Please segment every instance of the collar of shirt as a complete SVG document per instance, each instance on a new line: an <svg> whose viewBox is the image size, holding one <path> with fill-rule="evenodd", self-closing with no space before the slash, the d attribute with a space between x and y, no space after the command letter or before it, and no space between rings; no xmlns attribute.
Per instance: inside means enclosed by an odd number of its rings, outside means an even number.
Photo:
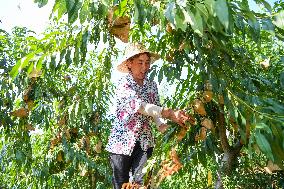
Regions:
<svg viewBox="0 0 284 189"><path fill-rule="evenodd" d="M145 77L145 78L143 82L143 86L139 86L136 82L133 77L129 72L126 77L132 87L133 86L140 88L144 88L143 87L148 85L149 84L149 80L148 77Z"/></svg>

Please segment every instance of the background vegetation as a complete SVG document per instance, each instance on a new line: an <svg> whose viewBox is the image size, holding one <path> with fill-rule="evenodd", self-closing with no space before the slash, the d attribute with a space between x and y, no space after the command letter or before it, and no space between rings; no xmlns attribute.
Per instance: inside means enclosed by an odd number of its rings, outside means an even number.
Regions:
<svg viewBox="0 0 284 189"><path fill-rule="evenodd" d="M0 127L1 139L0 166L0 187L8 188L111 188L111 170L108 162L107 153L104 149L112 120L109 110L114 89L110 79L112 67L120 52L116 45L117 40L143 43L153 51L161 54L162 66L153 66L150 76L161 82L164 78L168 83L177 85L174 95L163 100L164 106L184 109L196 117L198 123L187 131L170 122L171 128L164 136L155 131L157 144L154 154L147 167L148 176L146 182L154 188L284 188L283 171L270 174L266 173L264 167L268 170L274 170L273 166L283 169L284 149L284 102L284 55L283 50L284 28L284 3L278 0L272 6L264 0L254 0L262 9L258 12L249 8L248 1L231 0L177 1L170 0L160 1L132 0L112 1L74 0L56 0L51 14L51 24L41 37L26 28L15 27L12 34L0 29L0 109ZM35 0L39 7L44 6L48 0Z"/></svg>

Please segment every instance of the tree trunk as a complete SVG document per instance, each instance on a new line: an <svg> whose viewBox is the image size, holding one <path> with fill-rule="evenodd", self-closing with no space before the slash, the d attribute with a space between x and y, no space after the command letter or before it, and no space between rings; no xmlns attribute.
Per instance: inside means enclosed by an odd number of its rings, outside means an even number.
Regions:
<svg viewBox="0 0 284 189"><path fill-rule="evenodd" d="M224 106L223 104L219 104L220 110L219 108L218 119L218 133L220 138L221 146L223 150L224 153L221 162L221 166L219 171L218 172L218 178L215 184L215 189L221 189L223 188L222 179L222 173L226 175L230 175L234 167L234 166L237 162L237 158L241 149L243 145L240 141L233 146L230 145L226 134L225 119L224 110Z"/></svg>
<svg viewBox="0 0 284 189"><path fill-rule="evenodd" d="M216 182L215 185L215 189L224 189L221 177L221 173L219 170L217 173L217 177L218 177Z"/></svg>
<svg viewBox="0 0 284 189"><path fill-rule="evenodd" d="M239 154L239 150L238 152L235 150L231 150L229 151L224 153L223 156L221 164L221 168L222 172L226 174L226 175L230 175L233 169L237 162L237 158Z"/></svg>

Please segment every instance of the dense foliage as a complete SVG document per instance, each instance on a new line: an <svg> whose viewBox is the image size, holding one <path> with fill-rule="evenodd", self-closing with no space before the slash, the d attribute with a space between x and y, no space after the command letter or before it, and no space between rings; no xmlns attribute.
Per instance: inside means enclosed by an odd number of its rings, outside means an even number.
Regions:
<svg viewBox="0 0 284 189"><path fill-rule="evenodd" d="M201 1L155 1L138 0L106 1L80 0L56 0L52 12L51 25L40 37L26 28L15 27L11 34L1 29L0 38L0 109L0 122L1 144L0 163L1 167L0 180L0 187L15 188L111 188L111 171L107 157L107 153L104 149L112 120L109 110L113 88L111 81L111 71L119 53L118 40L128 41L124 34L128 32L130 21L129 41L141 41L148 47L161 55L162 66L154 65L149 77L176 85L175 94L162 100L165 107L182 108L196 117L198 123L187 130L182 130L174 123L164 136L155 131L157 146L146 170L153 188L202 188L211 187L240 188L283 187L283 174L266 175L263 168L268 160L283 169L284 151L284 92L284 54L283 50L284 28L284 4L280 1L271 6L264 0L254 0L262 9L257 12L250 9L248 1L205 0ZM46 4L47 0L35 1L40 7ZM121 19L127 22L118 25L117 21ZM111 19L108 10L113 10ZM117 32L123 28L123 33Z"/></svg>

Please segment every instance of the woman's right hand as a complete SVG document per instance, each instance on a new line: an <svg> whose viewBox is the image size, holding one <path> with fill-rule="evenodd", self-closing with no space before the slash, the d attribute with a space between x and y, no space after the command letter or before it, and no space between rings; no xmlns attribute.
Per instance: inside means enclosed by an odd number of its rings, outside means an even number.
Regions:
<svg viewBox="0 0 284 189"><path fill-rule="evenodd" d="M183 110L175 110L167 108L163 108L162 113L161 111L162 117L169 119L183 127L187 128L188 127L184 124L188 121L191 123L189 124L195 125L196 123L196 121L194 117L185 113Z"/></svg>

